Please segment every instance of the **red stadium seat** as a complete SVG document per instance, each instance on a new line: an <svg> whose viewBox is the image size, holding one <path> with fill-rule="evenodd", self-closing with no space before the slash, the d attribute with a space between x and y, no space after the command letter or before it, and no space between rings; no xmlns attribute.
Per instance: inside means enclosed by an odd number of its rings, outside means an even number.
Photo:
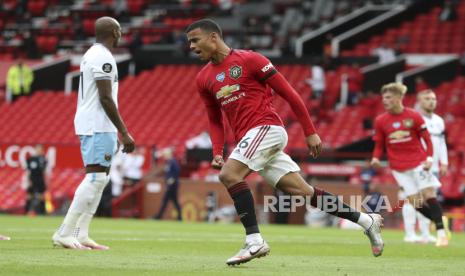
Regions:
<svg viewBox="0 0 465 276"><path fill-rule="evenodd" d="M461 0L456 8L458 19L452 22L439 22L438 17L440 12L440 8L436 7L431 10L427 13L418 15L412 20L402 23L400 26L387 29L382 35L376 35L370 38L368 42L363 42L358 44L351 50L342 50L341 55L346 57L349 56L362 56L371 55L369 50L380 46L381 44L386 43L392 46L400 39L404 37L408 39L407 43L401 45L401 51L408 53L453 53L462 54L465 50L465 44L463 40L463 31L465 28L465 2ZM363 46L369 46L368 48Z"/></svg>

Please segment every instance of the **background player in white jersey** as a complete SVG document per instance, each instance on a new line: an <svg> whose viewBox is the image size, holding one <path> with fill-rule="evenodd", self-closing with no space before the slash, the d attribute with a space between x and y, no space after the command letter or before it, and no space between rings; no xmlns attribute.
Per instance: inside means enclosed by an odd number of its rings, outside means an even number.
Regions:
<svg viewBox="0 0 465 276"><path fill-rule="evenodd" d="M433 161L431 169L432 172L438 179L442 176L446 176L448 169L448 158L446 141L445 136L445 124L443 119L438 115L434 113L437 106L437 101L436 96L433 90L427 89L418 93L417 98L417 108L424 120L428 131L430 134L433 147ZM415 210L411 204L405 203L402 212L403 215L406 235L404 239L407 242L422 242L424 243L436 241L435 237L430 235L429 227L430 225L430 220ZM417 217L418 219L421 236L417 236L415 232L415 226ZM447 229L447 225L445 225L446 231Z"/></svg>
<svg viewBox="0 0 465 276"><path fill-rule="evenodd" d="M110 51L117 46L121 36L121 27L115 19L108 17L103 17L96 20L95 24L96 42L85 54L82 60L80 68L81 72L77 109L74 122L76 134L80 137L81 151L86 171L86 176L77 189L67 214L61 226L55 233L52 239L54 244L72 249L96 249L105 250L110 248L99 244L89 238L88 231L90 222L97 208L104 188L110 179L108 175L112 158L117 150L117 132L121 133L121 141L124 145L123 152L132 152L135 146L134 141L127 129L119 113L117 105L118 85L118 74L115 59Z"/></svg>

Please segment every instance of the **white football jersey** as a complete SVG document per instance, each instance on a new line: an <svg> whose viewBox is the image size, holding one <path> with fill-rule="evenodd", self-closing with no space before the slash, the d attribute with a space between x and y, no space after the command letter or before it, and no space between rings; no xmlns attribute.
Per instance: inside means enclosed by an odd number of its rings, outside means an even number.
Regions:
<svg viewBox="0 0 465 276"><path fill-rule="evenodd" d="M106 114L100 102L98 90L96 84L96 80L110 80L112 83L112 97L117 107L118 105L117 99L118 93L118 73L115 59L109 50L103 44L97 43L90 47L84 55L80 65L80 81L79 86L77 108L74 121L75 131L76 135L92 135L98 132L117 132L116 128Z"/></svg>
<svg viewBox="0 0 465 276"><path fill-rule="evenodd" d="M422 116L426 124L428 132L430 133L433 146L433 161L432 172L439 172L439 164L443 164L448 165L448 158L446 142L445 137L445 124L443 119L438 115L433 113L431 117L425 116L423 113Z"/></svg>

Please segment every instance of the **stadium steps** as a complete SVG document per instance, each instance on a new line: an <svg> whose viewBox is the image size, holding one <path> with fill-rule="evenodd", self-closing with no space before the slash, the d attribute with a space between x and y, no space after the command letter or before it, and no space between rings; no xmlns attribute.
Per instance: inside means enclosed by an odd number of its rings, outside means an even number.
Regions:
<svg viewBox="0 0 465 276"><path fill-rule="evenodd" d="M387 29L384 33L376 35L370 37L368 41L356 44L353 49L343 50L341 56L364 56L371 55L371 51L383 44L393 47L400 42L400 51L404 53L451 53L462 54L465 50L465 37L463 34L465 27L465 1L460 1L456 8L457 20L450 22L441 22L438 18L441 11L441 7L437 7L425 14L419 14L412 20L403 22L400 26Z"/></svg>

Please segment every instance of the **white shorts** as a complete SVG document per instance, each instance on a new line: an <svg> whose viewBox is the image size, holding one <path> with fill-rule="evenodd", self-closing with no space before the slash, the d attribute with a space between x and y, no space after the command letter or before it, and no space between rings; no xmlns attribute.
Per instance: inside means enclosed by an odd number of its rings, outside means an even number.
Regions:
<svg viewBox="0 0 465 276"><path fill-rule="evenodd" d="M403 193L406 197L411 196L417 194L422 190L429 187L433 187L437 188L441 186L440 182L436 177L431 171L427 171L423 169L423 165L419 165L419 166L413 169L400 172L398 171L392 170L393 175L397 182L399 186L403 189Z"/></svg>
<svg viewBox="0 0 465 276"><path fill-rule="evenodd" d="M300 167L282 150L287 146L288 138L287 133L283 127L274 125L266 125L253 128L247 132L238 144L229 157L247 165L251 170L256 171L271 185L275 187L281 177L291 172L296 172L300 171Z"/></svg>

